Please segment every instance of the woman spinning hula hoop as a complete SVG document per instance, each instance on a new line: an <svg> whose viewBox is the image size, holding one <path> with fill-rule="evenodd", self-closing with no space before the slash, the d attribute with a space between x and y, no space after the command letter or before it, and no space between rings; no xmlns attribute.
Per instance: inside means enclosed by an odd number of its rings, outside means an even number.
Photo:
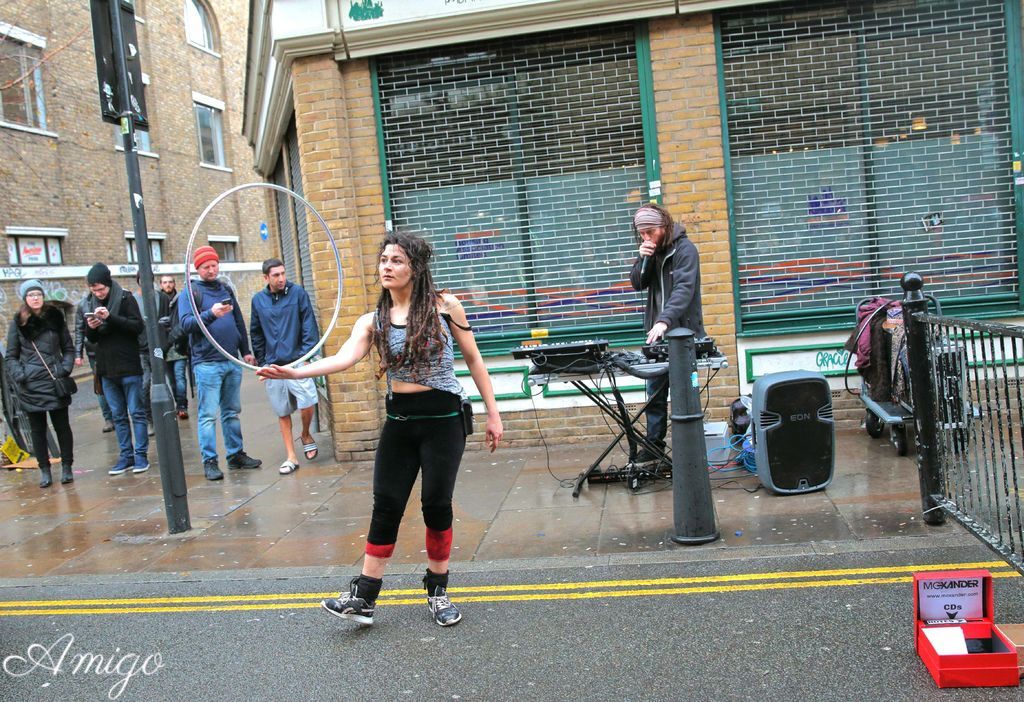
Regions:
<svg viewBox="0 0 1024 702"><path fill-rule="evenodd" d="M452 541L452 494L466 439L461 407L465 395L453 369L453 339L457 342L487 410L485 442L493 453L504 433L489 376L459 299L435 288L429 266L432 250L427 241L404 233L387 234L380 249L377 269L382 288L375 311L362 315L355 323L349 338L335 355L298 368L271 365L256 371L263 378L306 378L350 369L374 347L380 356L379 375L387 375L386 421L382 430L375 459L373 486L374 503L361 574L351 580L349 592L321 603L329 613L370 626L386 565L393 553L401 520L417 474L422 470L422 509L426 529L427 571L423 580L427 593L427 603L437 624L448 627L461 621L461 614L447 596L449 560Z"/></svg>

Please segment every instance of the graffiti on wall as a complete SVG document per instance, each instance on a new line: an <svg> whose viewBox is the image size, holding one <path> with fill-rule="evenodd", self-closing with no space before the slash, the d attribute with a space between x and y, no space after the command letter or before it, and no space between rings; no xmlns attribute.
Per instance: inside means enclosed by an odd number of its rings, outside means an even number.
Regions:
<svg viewBox="0 0 1024 702"><path fill-rule="evenodd" d="M44 290L45 298L50 301L64 303L71 305L77 305L86 295L88 291L83 288L77 288L70 290L66 287L64 281L56 280L49 280L45 281L41 281Z"/></svg>

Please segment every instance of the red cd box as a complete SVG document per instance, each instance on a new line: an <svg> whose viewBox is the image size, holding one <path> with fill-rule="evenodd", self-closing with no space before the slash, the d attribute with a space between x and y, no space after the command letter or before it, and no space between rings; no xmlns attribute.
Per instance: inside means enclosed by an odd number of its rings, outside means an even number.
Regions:
<svg viewBox="0 0 1024 702"><path fill-rule="evenodd" d="M1019 686L1016 648L994 624L994 594L991 574L986 570L965 570L914 573L915 649L939 687L974 687Z"/></svg>

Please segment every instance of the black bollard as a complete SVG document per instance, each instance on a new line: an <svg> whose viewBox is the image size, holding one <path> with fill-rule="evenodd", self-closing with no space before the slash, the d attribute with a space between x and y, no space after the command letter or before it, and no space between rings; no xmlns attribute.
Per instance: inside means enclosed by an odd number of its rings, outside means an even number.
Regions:
<svg viewBox="0 0 1024 702"><path fill-rule="evenodd" d="M181 533L191 528L187 502L187 494L182 455L173 399L166 383L166 369L161 349L157 320L151 255L147 229L141 177L134 137L134 108L127 103L130 93L128 60L138 61L137 53L126 57L122 17L122 3L108 2L114 59L119 85L122 142L124 147L131 213L138 257L146 333L149 348L152 382L151 389L151 407L157 441L162 486L169 534ZM134 5L128 5L129 17L134 17ZM93 4L93 12L100 13L101 4ZM105 22L99 15L96 21Z"/></svg>
<svg viewBox="0 0 1024 702"><path fill-rule="evenodd" d="M704 416L700 401L694 337L694 332L685 328L677 328L665 335L668 341L671 408L674 520L675 535L671 537L675 543L689 545L708 543L719 538L712 500L703 422Z"/></svg>
<svg viewBox="0 0 1024 702"><path fill-rule="evenodd" d="M910 378L911 399L913 403L919 477L924 522L929 525L942 525L945 521L945 514L935 500L935 496L943 494L938 448L939 442L936 425L937 410L932 388L934 375L933 360L928 347L927 330L929 326L915 315L927 313L927 300L922 292L924 281L922 276L915 272L908 272L901 278L901 286L904 291L904 298L902 304Z"/></svg>

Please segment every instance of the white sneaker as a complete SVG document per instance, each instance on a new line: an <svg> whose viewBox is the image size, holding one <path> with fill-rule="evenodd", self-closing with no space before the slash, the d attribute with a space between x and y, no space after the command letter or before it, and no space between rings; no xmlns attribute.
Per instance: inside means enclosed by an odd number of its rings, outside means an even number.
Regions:
<svg viewBox="0 0 1024 702"><path fill-rule="evenodd" d="M450 601L445 588L439 586L436 587L433 595L430 595L428 590L427 605L432 614L435 622L442 627L452 626L458 623L462 617L461 613L455 605Z"/></svg>

